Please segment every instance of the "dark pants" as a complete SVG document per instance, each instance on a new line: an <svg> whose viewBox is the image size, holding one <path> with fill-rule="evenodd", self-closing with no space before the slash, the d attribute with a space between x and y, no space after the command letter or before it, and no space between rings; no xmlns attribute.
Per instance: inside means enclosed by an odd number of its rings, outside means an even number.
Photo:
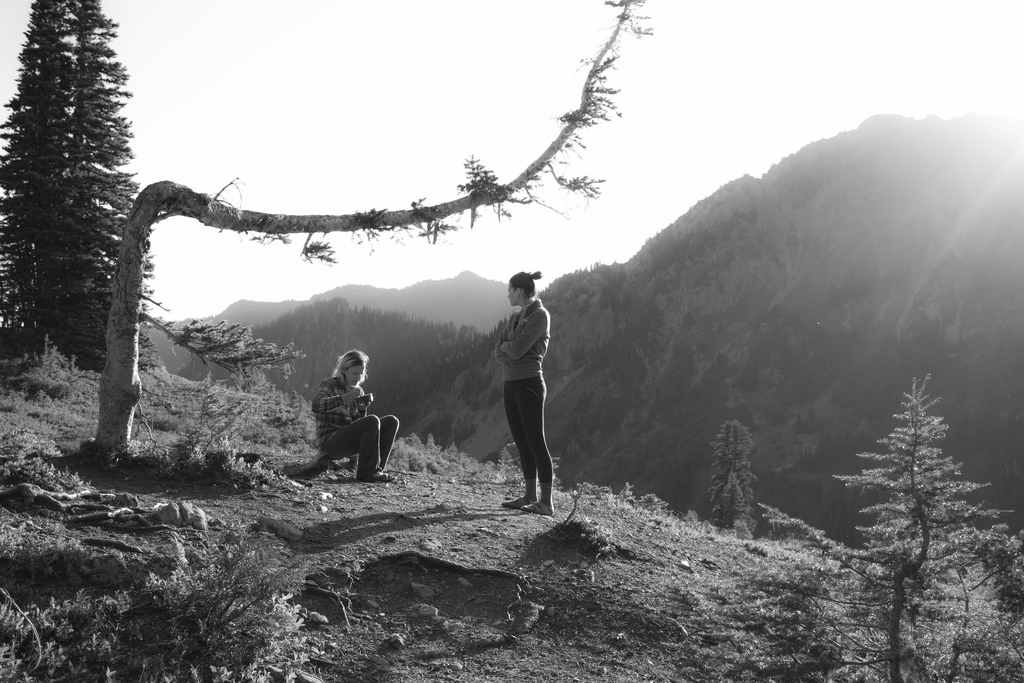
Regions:
<svg viewBox="0 0 1024 683"><path fill-rule="evenodd" d="M550 484L553 479L553 466L551 456L547 446L544 430L544 407L546 395L546 388L543 378L538 376L521 380L506 381L504 385L504 403L509 426L514 440L519 452L524 478L528 480L536 479L545 484Z"/></svg>
<svg viewBox="0 0 1024 683"><path fill-rule="evenodd" d="M369 415L340 428L325 439L321 447L321 461L324 462L358 454L356 473L357 479L367 478L386 467L399 427L399 419L393 415L382 416Z"/></svg>

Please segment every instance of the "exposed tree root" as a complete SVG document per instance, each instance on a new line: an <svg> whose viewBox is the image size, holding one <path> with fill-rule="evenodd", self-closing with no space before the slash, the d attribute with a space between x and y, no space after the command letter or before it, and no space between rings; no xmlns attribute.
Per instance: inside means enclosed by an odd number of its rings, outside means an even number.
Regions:
<svg viewBox="0 0 1024 683"><path fill-rule="evenodd" d="M51 510L68 515L66 523L70 525L83 525L102 526L125 533L146 533L165 530L178 531L180 527L160 523L156 510L151 511L142 508L136 495L122 493L102 493L86 490L72 493L49 491L30 483L25 482L0 490L0 506L9 507L10 502L22 508L37 507Z"/></svg>
<svg viewBox="0 0 1024 683"><path fill-rule="evenodd" d="M88 546L106 548L110 548L126 552L138 554L145 554L146 551L138 547L130 545L114 539L96 538L86 538L81 540L81 543Z"/></svg>
<svg viewBox="0 0 1024 683"><path fill-rule="evenodd" d="M505 578L524 585L528 583L525 577L516 573L503 570L484 567L471 567L447 560L423 554L416 551L405 551L400 553L380 557L377 562L413 563L465 574L481 574Z"/></svg>

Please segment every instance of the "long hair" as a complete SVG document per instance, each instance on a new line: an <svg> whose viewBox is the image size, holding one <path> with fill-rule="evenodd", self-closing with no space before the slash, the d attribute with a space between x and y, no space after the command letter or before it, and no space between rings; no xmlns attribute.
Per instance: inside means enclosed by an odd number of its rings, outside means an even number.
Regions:
<svg viewBox="0 0 1024 683"><path fill-rule="evenodd" d="M526 296L532 298L536 292L535 280L541 279L542 275L540 271L530 273L526 272L519 272L512 276L509 281L509 287L523 290Z"/></svg>
<svg viewBox="0 0 1024 683"><path fill-rule="evenodd" d="M369 359L368 354L361 350L357 349L351 349L338 357L333 376L338 377L346 370L350 367L359 365L364 366L368 363Z"/></svg>

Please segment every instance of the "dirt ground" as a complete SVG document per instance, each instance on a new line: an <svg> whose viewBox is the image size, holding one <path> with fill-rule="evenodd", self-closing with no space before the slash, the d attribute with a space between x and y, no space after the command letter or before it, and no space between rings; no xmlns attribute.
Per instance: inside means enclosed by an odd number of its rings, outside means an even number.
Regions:
<svg viewBox="0 0 1024 683"><path fill-rule="evenodd" d="M422 473L396 472L394 483L357 484L346 470L332 470L309 481L289 481L281 488L242 492L223 486L168 486L167 480L149 480L135 473L78 467L79 474L98 488L135 493L145 507L166 500L189 500L204 509L213 521L207 540L215 544L220 535L245 527L259 539L268 563L301 564L311 588L298 597L306 608L327 618L323 624L307 619L311 646L308 671L327 681L475 681L542 680L613 681L710 680L701 661L714 637L714 624L702 623L691 589L702 573L718 572L730 559L710 557L716 545L660 517L612 510L599 520L612 544L600 559L582 538L560 535L557 526L570 504L567 494L557 493L555 519L500 507L499 502L514 493L508 486L467 477L463 480ZM339 602L333 594L349 595L350 602Z"/></svg>

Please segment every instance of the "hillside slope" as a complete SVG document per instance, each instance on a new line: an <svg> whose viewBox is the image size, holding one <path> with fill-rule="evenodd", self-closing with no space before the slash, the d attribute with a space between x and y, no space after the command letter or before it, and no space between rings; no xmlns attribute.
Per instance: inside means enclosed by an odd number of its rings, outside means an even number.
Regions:
<svg viewBox="0 0 1024 683"><path fill-rule="evenodd" d="M550 390L547 430L564 478L633 484L657 493L681 509L704 507L710 440L723 420L737 417L752 429L757 446L754 462L762 498L848 539L857 507L830 475L856 470L855 452L871 449L887 429L891 406L913 377L933 374L932 392L944 398L940 411L950 425L949 449L973 479L994 482L986 497L1001 507L1017 507L1024 478L1024 367L1024 174L1024 125L971 117L951 121L875 117L857 129L810 145L776 165L761 179L746 177L727 184L653 238L627 264L597 267L560 278L541 294L553 317L552 343L545 370ZM492 395L498 380L477 368L469 371L490 381L460 383L461 395L438 399L438 419L446 412L480 427L458 443L481 456L506 439L498 398L481 408L467 407L479 395Z"/></svg>
<svg viewBox="0 0 1024 683"><path fill-rule="evenodd" d="M0 362L0 408L9 418L0 428L0 558L6 597L40 624L34 638L18 618L0 620L0 636L12 647L0 661L0 678L20 672L51 680L95 680L106 671L110 680L154 680L161 671L172 679L189 662L226 661L227 651L207 651L211 641L233 649L235 664L278 680L301 668L306 681L719 680L767 666L787 666L771 637L746 631L758 605L775 603L763 581L788 569L814 567L816 560L797 546L738 539L701 523L665 515L655 503L595 490L579 498L578 527L561 528L554 520L498 506L519 482L508 466L483 465L462 455L408 438L398 444L390 467L398 481L385 485L361 485L339 470L302 484L271 473L310 455L272 428L272 415L262 416L259 435L250 428L231 433L231 449L260 448L259 466L211 467L214 450L195 458L173 446L220 424L203 411L210 387L160 373L145 376L148 435L141 434L134 460L114 469L75 455L73 443L87 436L95 420L96 374L76 372L58 364L11 379ZM31 496L9 495L15 484L25 482L51 489L119 498L120 517L98 515L84 522L79 508L31 507ZM298 578L263 621L217 622L215 604L244 614L250 595L279 571ZM173 516L156 525L120 523L125 514L184 504L202 511L202 525L195 528ZM175 457L207 470L192 479L165 470ZM272 628L294 650L277 649L259 633ZM284 603L306 619L300 630L284 617ZM265 398L225 390L232 405ZM39 392L65 384L74 388L62 398ZM556 493L563 517L572 505L569 494ZM182 647L191 647L186 664L173 655ZM66 499L88 511L105 506ZM203 632L208 624L223 624L224 631ZM222 680L242 680L234 675L225 667ZM217 579L224 568L238 575ZM238 645L252 637L251 651Z"/></svg>
<svg viewBox="0 0 1024 683"><path fill-rule="evenodd" d="M271 326L279 318L311 304L318 304L335 299L343 299L351 308L368 308L380 311L406 315L416 321L461 327L467 326L479 332L489 331L508 313L505 299L506 285L483 278L469 271L464 271L452 278L422 281L404 288L381 288L368 285L345 285L313 296L307 301L292 300L273 302L242 300L233 303L220 313L210 318L255 327ZM157 355L169 371L194 376L198 372L195 361L186 350L176 348L161 332L152 331L148 334Z"/></svg>

